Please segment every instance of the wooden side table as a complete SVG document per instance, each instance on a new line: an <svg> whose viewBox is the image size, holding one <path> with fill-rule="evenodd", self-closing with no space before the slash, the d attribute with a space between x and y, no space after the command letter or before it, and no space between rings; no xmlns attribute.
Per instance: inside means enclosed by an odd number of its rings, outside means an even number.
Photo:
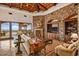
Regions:
<svg viewBox="0 0 79 59"><path fill-rule="evenodd" d="M30 45L31 47L31 54L34 55L39 55L39 51L40 53L43 48L45 51L45 44L42 42L36 42Z"/></svg>

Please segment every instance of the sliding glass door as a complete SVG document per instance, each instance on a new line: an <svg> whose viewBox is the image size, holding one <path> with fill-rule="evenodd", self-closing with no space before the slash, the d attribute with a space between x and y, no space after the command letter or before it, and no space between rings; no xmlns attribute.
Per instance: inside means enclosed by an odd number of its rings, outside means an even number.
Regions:
<svg viewBox="0 0 79 59"><path fill-rule="evenodd" d="M0 22L0 39L3 39L1 40L6 39L14 39L18 37L17 34L17 33L19 30L23 32L25 34L29 34L30 35L31 34L32 26L31 24L23 23L19 23L7 22Z"/></svg>
<svg viewBox="0 0 79 59"><path fill-rule="evenodd" d="M3 39L8 38L6 39L10 38L10 23L1 23L1 39Z"/></svg>
<svg viewBox="0 0 79 59"><path fill-rule="evenodd" d="M6 39L11 39L17 36L17 32L19 31L19 23L13 23L5 22L1 22L0 25L0 39L3 39L1 40Z"/></svg>
<svg viewBox="0 0 79 59"><path fill-rule="evenodd" d="M15 40L16 39L18 38L17 33L19 30L19 23L11 23L12 25L12 36Z"/></svg>

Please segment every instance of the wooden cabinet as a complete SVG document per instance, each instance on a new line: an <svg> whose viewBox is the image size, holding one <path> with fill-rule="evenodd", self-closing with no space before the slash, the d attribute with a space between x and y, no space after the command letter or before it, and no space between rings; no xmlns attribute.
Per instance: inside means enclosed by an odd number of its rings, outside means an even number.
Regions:
<svg viewBox="0 0 79 59"><path fill-rule="evenodd" d="M65 34L67 34L67 35L71 33L72 32L76 32L77 34L77 27L78 23L77 25L77 20L71 20L73 21L69 21L65 22Z"/></svg>

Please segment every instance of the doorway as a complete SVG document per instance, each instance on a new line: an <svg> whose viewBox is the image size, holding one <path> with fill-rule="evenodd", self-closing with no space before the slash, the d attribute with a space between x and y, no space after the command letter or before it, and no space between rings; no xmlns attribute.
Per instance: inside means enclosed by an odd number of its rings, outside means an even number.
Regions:
<svg viewBox="0 0 79 59"><path fill-rule="evenodd" d="M15 23L7 22L0 22L0 56L11 56L15 55L16 51L15 53L15 47L14 42L15 41L13 40L15 35L17 38L17 32L19 29L19 23Z"/></svg>
<svg viewBox="0 0 79 59"><path fill-rule="evenodd" d="M0 22L0 56L15 56L16 55L16 51L17 49L15 47L14 40L18 38L17 32L20 30L24 33L26 34L31 33L28 31L32 30L31 27L32 29L32 25L31 24L23 23L9 22ZM22 47L23 53L23 55L26 55L25 50L24 51Z"/></svg>

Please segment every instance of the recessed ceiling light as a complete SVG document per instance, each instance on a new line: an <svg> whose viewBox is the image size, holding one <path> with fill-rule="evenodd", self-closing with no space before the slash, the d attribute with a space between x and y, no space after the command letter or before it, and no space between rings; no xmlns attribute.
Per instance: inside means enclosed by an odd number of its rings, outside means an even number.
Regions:
<svg viewBox="0 0 79 59"><path fill-rule="evenodd" d="M24 15L24 17L27 17L27 15Z"/></svg>
<svg viewBox="0 0 79 59"><path fill-rule="evenodd" d="M12 15L11 11L10 13L9 11L9 15Z"/></svg>

